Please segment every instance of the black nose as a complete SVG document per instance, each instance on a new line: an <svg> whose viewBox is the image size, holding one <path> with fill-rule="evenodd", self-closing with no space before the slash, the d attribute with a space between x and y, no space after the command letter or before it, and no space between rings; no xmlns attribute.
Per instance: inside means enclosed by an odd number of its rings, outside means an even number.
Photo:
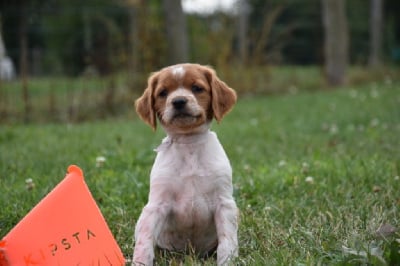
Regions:
<svg viewBox="0 0 400 266"><path fill-rule="evenodd" d="M179 110L184 108L187 102L187 99L184 97L177 97L172 100L172 103L175 109Z"/></svg>

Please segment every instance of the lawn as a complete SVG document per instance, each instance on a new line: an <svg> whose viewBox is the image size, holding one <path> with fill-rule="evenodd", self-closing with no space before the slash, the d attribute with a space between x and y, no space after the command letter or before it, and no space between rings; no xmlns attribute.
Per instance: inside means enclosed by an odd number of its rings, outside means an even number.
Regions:
<svg viewBox="0 0 400 266"><path fill-rule="evenodd" d="M390 81L317 92L293 92L287 95L242 97L234 109L220 125L213 125L231 161L234 171L234 194L241 212L239 233L240 255L237 261L239 265L356 265L360 264L387 265L400 265L400 234L394 231L400 226L399 206L400 201L400 83ZM77 163L83 170L89 187L125 256L131 258L134 225L147 199L149 171L155 156L153 150L164 136L160 129L155 133L135 117L134 119L118 118L78 124L56 124L0 125L0 238L4 236L27 212L63 178L68 165ZM97 156L103 156L107 159L102 167L96 167ZM184 262L188 265L201 262L189 255ZM161 265L168 265L169 255L157 259ZM205 265L213 265L214 260L207 260ZM32 178L33 188L25 182Z"/></svg>

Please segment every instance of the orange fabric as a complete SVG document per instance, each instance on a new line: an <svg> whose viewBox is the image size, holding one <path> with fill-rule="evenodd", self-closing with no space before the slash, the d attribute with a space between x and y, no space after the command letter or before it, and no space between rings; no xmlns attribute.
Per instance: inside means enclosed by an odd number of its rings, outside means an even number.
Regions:
<svg viewBox="0 0 400 266"><path fill-rule="evenodd" d="M81 170L78 166L71 165L65 178L20 221L0 242L0 265L20 265L24 266L41 265L124 265L125 261L123 256L86 184Z"/></svg>

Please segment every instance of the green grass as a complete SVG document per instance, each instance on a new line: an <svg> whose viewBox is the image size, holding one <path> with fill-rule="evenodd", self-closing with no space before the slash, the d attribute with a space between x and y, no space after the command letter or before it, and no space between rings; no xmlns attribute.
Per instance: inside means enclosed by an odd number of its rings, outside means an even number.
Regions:
<svg viewBox="0 0 400 266"><path fill-rule="evenodd" d="M234 171L235 198L241 211L241 221L239 230L240 256L237 262L241 265L357 265L361 264L380 265L395 265L400 263L399 245L400 233L393 233L383 238L377 236L376 232L383 223L399 228L400 182L400 83L382 82L334 91L316 92L302 92L289 95L253 97L242 97L232 112L220 125L213 126L230 158ZM155 154L152 150L157 146L164 134L160 130L155 134L137 118L129 120L123 118L79 124L1 125L0 133L0 237L4 236L28 211L62 179L69 164L77 164L83 169L89 186L125 256L129 258L132 254L134 225L147 199L149 173ZM160 265L168 265L169 258L176 264L169 254L158 258ZM96 167L96 156L106 156L104 167ZM24 181L30 177L35 185L34 189L28 190ZM186 265L201 263L190 255L185 260ZM207 260L205 265L213 265L214 260Z"/></svg>

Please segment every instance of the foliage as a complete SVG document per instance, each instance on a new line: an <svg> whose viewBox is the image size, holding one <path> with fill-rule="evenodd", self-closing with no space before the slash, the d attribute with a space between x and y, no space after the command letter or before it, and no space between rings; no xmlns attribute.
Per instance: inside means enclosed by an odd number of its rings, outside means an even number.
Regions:
<svg viewBox="0 0 400 266"><path fill-rule="evenodd" d="M45 33L49 33L43 36L46 44L45 64L46 62L48 67L53 67L56 62L60 71L52 74L82 74L87 66L96 66L96 70L101 74L106 74L118 69L117 67L127 63L128 58L127 49L124 47L128 33L129 18L128 10L123 6L103 0L89 0L91 1L79 2L75 1L53 2L47 5L43 9L43 16L41 16L41 25Z"/></svg>
<svg viewBox="0 0 400 266"><path fill-rule="evenodd" d="M95 68L102 76L124 69L146 73L167 64L166 27L161 7L161 0L144 1L140 0L131 1L127 0L114 1L100 0L77 1L59 0L40 1L36 0L18 1L7 0L0 3L2 31L8 53L18 65L20 54L19 50L20 40L19 27L21 19L21 4L26 7L28 15L28 38L31 66L31 72L35 75L63 74L78 75L89 72ZM322 30L320 0L303 1L299 0L248 0L250 7L248 37L249 62L260 64L319 64L323 61L322 54ZM237 62L238 54L237 17L233 14L214 13L209 15L187 14L190 49L190 60L222 67ZM369 49L369 7L364 0L346 1L351 38L350 45L350 58L352 63L363 64L367 61ZM385 0L384 54L387 62L398 62L399 37L395 30L400 22L396 0Z"/></svg>
<svg viewBox="0 0 400 266"><path fill-rule="evenodd" d="M398 151L400 129L399 92L400 84L391 80L326 92L301 91L289 95L241 97L236 107L220 125L213 125L231 161L234 171L235 198L241 210L241 221L239 230L240 256L237 262L241 265L395 265L399 264L399 233L392 231L384 235L383 225L399 228L400 155ZM136 117L132 119L118 119L78 124L3 125L0 134L0 206L0 237L4 236L35 204L61 180L68 164L78 164L84 170L87 182L111 229L126 257L131 258L134 224L147 198L149 173L154 157L152 149L158 145L164 134L160 130L153 135L150 129ZM178 263L180 256L161 254L158 259L159 264ZM194 256L186 256L184 265L202 264ZM106 158L104 165L96 168L96 159L99 155ZM211 258L203 263L207 265L215 265ZM31 178L34 186L24 183Z"/></svg>
<svg viewBox="0 0 400 266"><path fill-rule="evenodd" d="M231 26L235 21L234 17L221 13L216 13L203 17L189 16L189 27L193 29L189 37L192 49L191 53L194 62L211 65L219 67L225 67L235 56L235 52L233 49L232 44L234 37L234 30Z"/></svg>

